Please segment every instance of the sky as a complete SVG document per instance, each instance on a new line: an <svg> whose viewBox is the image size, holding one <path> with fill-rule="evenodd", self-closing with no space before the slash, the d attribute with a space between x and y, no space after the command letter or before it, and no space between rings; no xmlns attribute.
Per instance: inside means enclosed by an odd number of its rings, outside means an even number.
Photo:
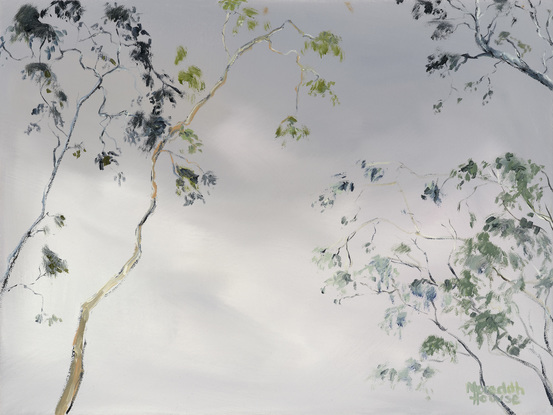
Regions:
<svg viewBox="0 0 553 415"><path fill-rule="evenodd" d="M308 34L328 30L341 35L345 62L306 55L303 61L334 82L341 104L333 107L328 100L300 95L298 118L312 130L308 139L283 145L273 135L279 121L295 112L295 86L299 79L293 56L276 56L263 44L244 55L231 71L224 87L201 109L191 126L204 142L204 150L197 160L205 170L213 170L219 179L205 202L185 207L175 193L169 158L160 158L157 170L159 190L158 208L143 229L143 257L124 282L100 302L92 314L86 332L85 374L72 414L260 414L500 414L498 406L474 406L465 391L465 383L477 380L476 368L470 364L446 365L432 384L432 400L426 400L423 393L374 385L368 378L375 366L385 361L401 362L417 352L421 326L416 326L401 340L378 329L385 303L368 295L335 305L332 294L319 291L328 275L311 262L313 248L331 244L343 236L340 206L324 215L310 205L332 181L332 175L351 168L358 159L403 162L417 171L446 173L471 157L479 160L492 159L508 150L547 166L553 165L550 91L511 69L500 66L494 78L495 97L484 107L479 94L465 94L460 105L451 100L441 114L433 114L432 105L449 94L450 83L478 77L491 65L476 63L450 79L425 74L426 57L439 45L430 40L431 28L411 19L409 6L397 6L394 1L350 1L353 12L341 1L286 1L250 2L261 11L267 6L273 27L290 18ZM48 212L64 214L68 226L36 237L26 245L13 274L13 282L32 282L36 276L43 243L67 259L70 273L35 285L44 296L46 311L64 319L50 327L33 321L40 308L40 298L19 287L2 296L0 307L0 414L52 414L65 382L80 305L120 269L133 252L135 227L150 204L150 161L141 151L121 140L121 164L100 172L94 164L97 124L85 111L77 124L75 142L84 142L89 151L79 159L69 156L63 163L49 199ZM0 157L0 268L5 269L7 256L39 212L42 192L51 169L54 140L48 131L24 135L37 88L21 79L21 66L0 56L2 146ZM187 63L202 67L208 88L221 76L227 59L220 38L225 15L214 1L132 1L142 15L142 23L152 37L156 64L175 75L174 55L178 44L188 48ZM516 381L525 387L520 413L546 414L542 392L524 372L491 360L495 383ZM0 1L1 28L10 24L19 2ZM284 50L303 46L289 30L274 45ZM112 85L115 106L133 86L122 80ZM400 210L388 200L374 198L380 209ZM249 34L228 39L231 49L241 45ZM461 37L448 45L461 48L472 40ZM69 80L77 90L80 83L67 66ZM127 179L120 187L114 177L121 170ZM96 3L84 2L95 14ZM173 117L183 120L187 108Z"/></svg>

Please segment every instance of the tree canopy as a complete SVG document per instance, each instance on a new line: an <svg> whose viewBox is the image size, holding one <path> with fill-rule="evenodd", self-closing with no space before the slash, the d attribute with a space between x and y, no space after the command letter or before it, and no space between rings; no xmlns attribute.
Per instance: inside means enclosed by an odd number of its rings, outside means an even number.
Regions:
<svg viewBox="0 0 553 415"><path fill-rule="evenodd" d="M550 27L553 20L553 15L546 2L530 0L494 0L490 1L438 0L415 0L411 11L413 19L426 21L433 30L430 36L434 40L443 43L452 37L463 39L462 50L445 50L441 48L434 53L428 56L426 67L427 73L438 73L442 78L459 71L464 65L477 60L489 60L491 64L490 69L479 78L466 81L461 88L452 85L450 95L455 95L458 103L462 100L462 90L472 92L479 90L485 90L482 100L483 105L488 102L493 96L492 75L501 67L506 65L519 71L552 91L553 83L549 75L551 69L553 54L553 39ZM442 99L433 107L438 113L446 100ZM396 0L397 5L405 0ZM471 36L465 40L466 35Z"/></svg>
<svg viewBox="0 0 553 415"><path fill-rule="evenodd" d="M50 325L63 319L44 311L45 298L35 287L39 280L70 273L70 264L45 244L42 250L43 261L37 277L29 282L9 283L20 254L29 239L48 230L45 222L52 221L60 228L65 225L66 217L63 213L52 215L48 212L49 196L66 155L71 154L78 160L88 151L97 154L93 161L100 171L112 170L119 185L124 182L122 148L125 143L137 147L150 158L150 175L151 193L143 214L136 222L133 253L114 276L106 280L96 292L81 305L79 320L72 347L70 369L64 389L56 408L56 415L71 411L84 375L85 330L92 311L106 295L118 287L140 260L142 253L142 229L158 205L157 161L166 155L174 178L175 193L182 198L185 207L203 199L206 189L216 184L218 178L212 171L204 171L193 158L202 151L202 141L190 125L198 112L226 82L230 71L243 54L259 44L265 43L273 53L281 55L295 54L299 74L294 115L288 115L276 130L276 137L283 141L290 137L297 140L310 134L308 127L297 127L298 96L305 88L310 96L330 96L334 105L338 101L331 89L333 82L324 80L313 67L301 65L300 58L311 50L321 58L328 55L343 59L339 37L327 31L315 36L304 32L289 19L274 29L268 21L262 29L258 27L257 10L245 6L245 0L222 0L218 2L226 14L222 31L222 43L228 59L219 79L209 88L202 76L202 70L195 64L179 70L175 76L169 71L158 69L159 63L153 59L153 40L141 21L141 16L135 7L107 3L99 20L88 21L85 7L78 1L55 0L43 10L28 4L20 7L14 17L13 24L0 39L0 54L7 59L23 65L22 79L34 82L37 88L37 103L32 112L26 134L45 133L53 137L52 169L44 188L40 212L9 256L2 283L1 295L18 288L25 289L42 298L41 312L34 319L38 323L45 321ZM287 28L303 43L303 49L280 51L273 46L273 38ZM232 52L227 43L227 25L233 24L233 35L244 29L258 32ZM101 128L97 137L86 136L78 143L74 133L77 124L90 121L95 116ZM183 46L175 46L174 66L181 66L187 59L187 49ZM125 90L119 85L122 75L130 80L131 90ZM128 99L114 111L118 98Z"/></svg>
<svg viewBox="0 0 553 415"><path fill-rule="evenodd" d="M359 171L337 174L337 182L318 198L314 205L324 210L332 208L338 199L347 195L356 202L358 209L340 221L347 233L338 243L315 250L314 262L322 269L332 270L332 276L325 281L322 292L332 289L336 292L336 304L354 297L372 294L388 297L389 306L384 310L381 329L401 337L406 325L427 319L434 325L420 345L419 351L400 368L383 363L375 368L374 377L392 384L402 383L428 393L426 382L437 373L436 364L445 361L474 360L477 364L481 386L486 387L485 357L488 353L505 357L530 369L543 385L546 400L553 406L553 398L549 369L552 356L552 317L549 300L553 283L551 248L553 221L549 207L553 188L544 167L507 153L491 161L468 161L452 170L447 178L437 175L417 175L406 166L362 161L357 164L362 176L356 181ZM399 194L392 206L399 215L370 216L376 202L390 203L389 194L377 195L389 188ZM403 181L419 189L420 201L409 200ZM509 413L515 412L502 397L492 393L492 397Z"/></svg>

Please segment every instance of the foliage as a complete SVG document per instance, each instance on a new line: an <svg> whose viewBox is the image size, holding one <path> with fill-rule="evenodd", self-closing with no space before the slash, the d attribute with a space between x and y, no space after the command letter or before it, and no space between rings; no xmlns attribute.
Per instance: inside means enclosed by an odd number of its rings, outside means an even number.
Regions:
<svg viewBox="0 0 553 415"><path fill-rule="evenodd" d="M197 152L202 152L201 148L203 145L201 141L192 129L181 128L179 134L182 139L188 143L189 143L188 148L188 154L193 154Z"/></svg>
<svg viewBox="0 0 553 415"><path fill-rule="evenodd" d="M397 369L389 366L388 364L379 364L372 374L373 378L382 382L385 382L390 384L392 388L399 384L404 383L408 388L413 388L418 391L424 391L427 395L428 399L431 392L426 386L427 381L437 373L430 365L425 365L419 360L410 358L405 361L403 366Z"/></svg>
<svg viewBox="0 0 553 415"><path fill-rule="evenodd" d="M489 59L491 63L489 72L476 79L464 83L464 91L474 92L484 88L481 104L487 104L493 95L491 77L497 71L499 63L503 63L517 70L553 91L553 82L548 75L552 68L551 54L553 45L553 36L550 30L551 20L551 12L545 2L529 0L459 1L423 0L414 0L411 12L414 20L425 20L433 30L430 35L432 40L443 42L447 45L447 41L456 35L460 38L468 33L474 41L477 52L473 52L469 44L465 44L461 51L445 50L443 46L435 53L429 55L426 69L428 73L437 73L444 78L459 70L466 64L472 61ZM440 112L446 100L455 95L457 103L462 101L461 90L452 85L448 98L439 100L434 106L435 112ZM525 25L529 25L534 29L532 34L525 30ZM405 0L396 0L397 5Z"/></svg>
<svg viewBox="0 0 553 415"><path fill-rule="evenodd" d="M196 66L191 65L186 71L180 71L178 75L178 80L180 84L187 83L188 87L196 91L203 91L205 88L205 82L201 80L202 73L201 69Z"/></svg>
<svg viewBox="0 0 553 415"><path fill-rule="evenodd" d="M304 125L300 127L296 126L297 120L294 116L288 116L281 122L277 129L275 133L276 138L279 138L289 136L297 141L303 138L306 138L310 133L309 129ZM283 145L285 145L285 141L283 139Z"/></svg>
<svg viewBox="0 0 553 415"><path fill-rule="evenodd" d="M258 25L257 17L259 13L255 8L247 7L241 8L242 5L246 3L246 0L220 0L219 3L223 9L228 12L227 21L232 13L236 18L235 26L232 31L233 35L237 35L241 27L246 26L249 31L256 29ZM267 21L265 25L265 30L269 29L270 25Z"/></svg>
<svg viewBox="0 0 553 415"><path fill-rule="evenodd" d="M66 220L65 216L60 214L61 215L55 215L54 218L55 224L60 228L62 228L64 225L65 227L65 220Z"/></svg>
<svg viewBox="0 0 553 415"><path fill-rule="evenodd" d="M246 0L220 0L219 3L224 10L233 11L237 10L243 3L246 3Z"/></svg>
<svg viewBox="0 0 553 415"><path fill-rule="evenodd" d="M331 81L326 81L321 78L317 78L319 79L307 81L304 85L310 87L308 94L312 96L318 95L324 98L328 94L330 98L333 105L339 104L338 98L335 94L330 88L336 83Z"/></svg>
<svg viewBox="0 0 553 415"><path fill-rule="evenodd" d="M344 53L340 45L341 39L340 37L332 33L327 31L322 31L318 36L314 37L309 40L305 42L302 52L306 51L311 50L317 53L321 58L330 53L334 56L339 58L341 62L344 57Z"/></svg>
<svg viewBox="0 0 553 415"><path fill-rule="evenodd" d="M175 65L177 65L186 58L187 54L187 50L182 46L178 46L177 49L177 54L174 61Z"/></svg>
<svg viewBox="0 0 553 415"><path fill-rule="evenodd" d="M43 41L56 42L58 39L57 35L54 29L51 25L40 21L40 12L33 6L28 4L21 7L16 14L14 18L14 21L12 41L24 40L30 43L36 38L37 38Z"/></svg>
<svg viewBox="0 0 553 415"><path fill-rule="evenodd" d="M85 328L91 312L106 294L118 286L142 257L142 228L156 210L158 199L156 169L158 158L167 157L175 177L176 195L183 197L185 206L204 199L203 191L217 184L217 176L212 172L203 170L193 158L202 152L203 143L190 126L196 114L225 82L229 71L242 55L259 43L268 43L272 52L282 55L294 53L301 78L312 76L310 95L330 96L334 104L338 100L330 88L335 82L324 81L316 71L299 63L300 53L295 50L280 52L272 47L272 38L289 27L302 39L317 39L318 51L322 58L326 41L335 55L339 49L339 38L328 32L320 39L301 31L290 19L271 31L269 22L264 24L265 33L252 37L231 53L226 42L226 27L229 20L235 19L234 35L245 25L250 31L259 30L257 10L245 6L246 0L222 0L218 3L227 13L223 28L223 46L228 58L221 76L208 91L200 67L191 64L173 76L159 69L153 59L153 39L141 23L141 16L134 7L107 3L98 21L92 23L78 0L55 0L42 10L30 5L23 5L16 14L13 25L7 29L11 45L0 35L0 53L22 67L22 78L31 80L37 88L37 98L26 133L46 131L52 132L52 170L44 188L40 212L9 257L0 295L19 287L42 298L41 311L34 317L37 323L48 322L48 326L62 321L61 317L44 312L44 297L37 287L44 276L54 277L69 272L67 262L45 245L42 250L42 269L32 283L24 280L9 287L8 282L20 253L28 239L48 230L43 224L50 216L58 228L65 227L66 217L60 214L52 216L47 211L49 195L67 151L77 159L92 162L102 171L112 170L115 182L125 182L123 171L114 170L124 166L122 140L148 154L152 190L147 208L136 224L134 252L117 274L106 281L89 300L81 304L79 323L74 337L71 362L63 393L59 399L56 414L69 413L84 375L83 363ZM101 128L98 134L84 137L80 143L75 144L75 126L82 123L80 114L90 114ZM276 132L279 137L290 136L297 140L310 134L306 126L298 127L295 115L286 118ZM107 92L118 80L114 74L130 79L134 87L117 97L129 100L121 105ZM181 111L185 104L192 105L184 111L185 117L175 124L167 113L168 106ZM179 65L188 57L185 46L177 46L174 64ZM62 67L74 67L70 74L77 82L69 82ZM195 103L195 94L204 94L203 98ZM300 89L298 84L295 89L298 98Z"/></svg>
<svg viewBox="0 0 553 415"><path fill-rule="evenodd" d="M427 318L435 327L422 342L417 357L413 357L403 369L394 369L384 363L377 368L376 379L412 385L412 376L418 373L421 386L436 372L431 367L425 376L422 364L445 361L458 362L460 357L473 359L481 366L481 358L489 351L530 368L543 385L548 400L553 407L549 373L541 369L552 359L553 317L549 305L553 279L552 248L553 219L548 206L553 195L553 189L544 167L506 152L491 162L469 160L454 169L440 186L437 176L430 183L421 184L420 213L414 209L401 185L403 174L416 179L420 177L401 164L395 169L376 167L383 163L360 162L356 168L364 173L354 184L353 174L339 173L339 180L319 197L316 203L324 211L333 207L338 197L350 193L357 204L366 199L370 204L358 208L354 221L341 221L347 235L335 245L315 249L314 262L322 269L334 273L324 282L323 293L333 287L337 296L335 302L341 304L343 300L368 294L383 295L389 299L390 306L384 310L381 326L386 332L401 336L411 321ZM379 199L377 189L390 188L398 191L404 206L397 206L398 216L372 216L370 201ZM439 218L442 203L452 207L456 215L443 218L442 228L446 233L432 234L424 230L436 228L431 218ZM473 212L472 201L489 212L485 214ZM402 242L398 245L391 245L387 242L391 233ZM372 172L378 168L379 181L372 180ZM421 219L422 212L427 219Z"/></svg>
<svg viewBox="0 0 553 415"><path fill-rule="evenodd" d="M59 257L56 253L49 249L47 245L42 248L43 260L43 264L45 271L48 276L56 276L62 273L68 273L69 271L67 266L67 262Z"/></svg>

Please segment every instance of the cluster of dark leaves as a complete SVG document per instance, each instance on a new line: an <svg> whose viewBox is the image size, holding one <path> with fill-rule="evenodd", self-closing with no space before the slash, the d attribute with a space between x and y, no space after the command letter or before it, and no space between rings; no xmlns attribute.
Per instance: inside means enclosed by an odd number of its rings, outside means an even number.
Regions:
<svg viewBox="0 0 553 415"><path fill-rule="evenodd" d="M19 40L23 38L27 41L32 41L34 37L46 42L50 42L57 44L59 38L62 34L51 25L40 20L47 16L54 17L69 22L80 22L84 9L78 0L55 0L47 7L39 12L37 8L30 4L25 4L19 9L14 18L14 24L13 29L14 35L13 40Z"/></svg>
<svg viewBox="0 0 553 415"><path fill-rule="evenodd" d="M438 19L442 20L447 18L447 13L441 6L442 0L415 0L412 10L412 14L414 19L419 19L423 16L429 16ZM396 0L396 4L400 4L404 2L404 0Z"/></svg>
<svg viewBox="0 0 553 415"><path fill-rule="evenodd" d="M56 125L61 127L65 124L61 113L57 106L63 107L67 100L67 96L61 89L56 79L55 75L52 71L49 65L41 62L33 62L26 65L23 71L23 80L28 77L44 87L47 94L51 94L57 98L57 102L53 100L47 104L43 102L39 103L36 107L31 110L31 115L36 116L43 114L47 109L49 115L53 120ZM36 123L31 123L30 128L27 129L26 133L29 133L35 129L39 132L39 128L35 128Z"/></svg>
<svg viewBox="0 0 553 415"><path fill-rule="evenodd" d="M346 177L345 173L335 174L335 177L339 177L341 179L339 181L330 187L322 194L318 198L318 200L312 203L312 207L319 204L322 209L321 212L328 208L333 206L337 197L340 193L347 192L354 192L355 186L353 182L349 180L346 180L347 175Z"/></svg>
<svg viewBox="0 0 553 415"><path fill-rule="evenodd" d="M113 6L106 2L106 9L105 14L107 19L116 23L118 27L122 27L130 21L132 13L136 13L136 9L134 7L132 10L127 8L123 6L119 6L115 2Z"/></svg>
<svg viewBox="0 0 553 415"><path fill-rule="evenodd" d="M120 155L112 151L107 151L109 152L101 151L95 159L95 163L98 164L100 170L104 170L105 166L107 166L111 164L119 164L117 160L115 159Z"/></svg>
<svg viewBox="0 0 553 415"><path fill-rule="evenodd" d="M436 27L431 37L432 40L441 40L445 39L451 35L454 32L455 28L453 24L447 21L437 21Z"/></svg>
<svg viewBox="0 0 553 415"><path fill-rule="evenodd" d="M173 90L166 88L162 88L152 92L147 95L149 100L150 104L152 104L152 115L161 115L163 108L164 102L168 101L174 106L176 105L175 94Z"/></svg>
<svg viewBox="0 0 553 415"><path fill-rule="evenodd" d="M135 8L115 3L110 4L106 3L103 23L105 27L101 27L101 21L89 27L104 33L115 32L124 40L130 58L141 72L142 80L149 91L146 95L147 101L140 96L138 100L141 106L147 104L130 116L126 129L126 140L135 144L140 143L142 151L151 152L159 141L167 131L170 124L169 118L163 116L165 105L175 106L178 98L182 98L185 94L179 90L167 74L156 72L153 62L152 39L140 22L140 17ZM85 9L78 0L54 0L47 7L41 10L31 5L23 5L14 17L14 40L24 40L31 43L34 38L53 45L43 50L49 55L66 31L60 31L52 24L44 23L43 18L53 18L73 24L83 25ZM60 110L67 101L67 97L58 84L50 66L42 62L35 62L27 65L22 76L37 80L45 92L56 98L60 102L49 104L39 104L31 113L38 116L48 111L48 115L52 118L56 125L62 126L64 122ZM111 164L117 164L117 153L105 150L94 159L100 170ZM37 123L29 125L27 133L40 129ZM214 177L206 176L205 181L210 184L216 183ZM92 48L103 56L101 44Z"/></svg>
<svg viewBox="0 0 553 415"><path fill-rule="evenodd" d="M145 139L141 147L143 151L148 152L152 151L155 147L159 139L164 135L167 128L170 125L168 120L157 114L152 113L147 116L141 111L137 111L129 120L126 131L126 140L133 144L138 144L144 137Z"/></svg>
<svg viewBox="0 0 553 415"><path fill-rule="evenodd" d="M355 191L356 185L354 181L344 172L333 175L339 180L330 187L322 194L318 197L318 200L312 203L312 208L316 205L320 205L323 211L327 208L331 208L334 204L337 197L343 193L351 193ZM383 178L386 171L382 167L377 167L373 164L364 160L359 160L356 164L359 166L363 173L364 178L368 179L372 183L377 182Z"/></svg>
<svg viewBox="0 0 553 415"><path fill-rule="evenodd" d="M363 171L363 173L365 177L370 179L371 182L376 182L383 178L384 174L384 169L383 169L379 167L374 167L373 165L367 164L366 160L362 160L358 162L358 163Z"/></svg>
<svg viewBox="0 0 553 415"><path fill-rule="evenodd" d="M441 197L441 190L437 182L433 181L432 182L431 184L427 184L425 188L421 197L423 200L427 200L428 198L437 205L439 206L442 202Z"/></svg>
<svg viewBox="0 0 553 415"><path fill-rule="evenodd" d="M23 38L28 41L35 37L45 41L53 41L57 39L56 33L53 27L46 23L41 22L40 19L41 15L36 7L29 4L25 4L19 9L14 18L14 41Z"/></svg>
<svg viewBox="0 0 553 415"><path fill-rule="evenodd" d="M149 72L153 71L152 60L152 55L151 48L152 42L150 37L147 42L141 41L136 41L134 47L130 53L131 58L136 62L140 64Z"/></svg>
<svg viewBox="0 0 553 415"><path fill-rule="evenodd" d="M25 40L31 48L33 41L37 39L41 41L41 48L49 60L57 48L61 38L67 34L67 30L57 30L55 26L41 21L46 17L53 17L71 23L80 22L84 9L78 0L57 0L51 2L47 7L39 11L35 6L28 4L21 6L14 17L14 26L8 29L13 32L12 41ZM40 61L28 63L23 70L23 79L28 78L35 81L39 84L42 91L55 99L47 104L41 103L31 111L31 115L40 115L47 111L49 115L57 126L64 126L64 121L59 108L63 108L68 99L67 95L63 92L51 67L45 63ZM37 123L31 123L26 132L28 134L34 130L41 130Z"/></svg>
<svg viewBox="0 0 553 415"><path fill-rule="evenodd" d="M105 8L105 14L106 18L104 24L108 24L108 21L114 22L124 40L132 44L132 48L130 54L131 59L137 63L142 65L147 72L153 71L152 58L152 54L151 50L152 42L150 35L143 27L141 23L135 7L129 8L115 3L111 6L108 2ZM142 36L148 39L140 40Z"/></svg>
<svg viewBox="0 0 553 415"><path fill-rule="evenodd" d="M40 125L39 125L36 123L30 123L27 128L28 129L24 131L25 134L30 135L32 131L40 132L41 130Z"/></svg>
<svg viewBox="0 0 553 415"><path fill-rule="evenodd" d="M40 12L40 17L42 18L48 15L53 18L52 10L53 8L54 14L57 18L70 22L69 21L76 23L80 21L85 10L81 4L78 0L56 0L51 3L48 7Z"/></svg>
<svg viewBox="0 0 553 415"><path fill-rule="evenodd" d="M199 183L208 188L215 185L216 185L217 178L214 173L210 171L203 173L201 177L192 169L180 166L176 166L174 172L177 177L176 182L176 193L180 196L182 195L184 199L184 206L189 206L199 200L205 202L204 196L200 190Z"/></svg>
<svg viewBox="0 0 553 415"><path fill-rule="evenodd" d="M436 298L437 294L436 288L436 284L435 284L428 280L423 278L424 279L415 279L410 283L409 287L412 294L416 297L418 297L424 300L424 308L428 307Z"/></svg>
<svg viewBox="0 0 553 415"><path fill-rule="evenodd" d="M431 73L437 71L442 73L442 77L446 72L453 71L457 71L462 64L466 62L466 59L461 55L453 53L441 53L437 54L432 54L427 57L428 62L426 65L426 72Z"/></svg>
<svg viewBox="0 0 553 415"><path fill-rule="evenodd" d="M204 186L210 187L216 185L217 179L215 175L212 171L208 171L202 175L201 181Z"/></svg>
<svg viewBox="0 0 553 415"><path fill-rule="evenodd" d="M135 7L129 8L115 3L111 5L106 3L105 14L106 18L105 23L109 21L114 22L123 39L131 44L130 57L137 65L142 67L145 71L141 76L145 86L151 90L146 96L151 106L148 116L142 111L137 111L129 120L126 130L126 140L132 143L142 142L142 150L148 152L154 149L159 140L165 133L170 123L168 119L162 116L165 104L169 103L174 107L177 102L176 97L182 98L185 94L174 86L169 76L165 74L156 72L153 63L152 40L148 32L143 28ZM161 81L162 85L159 89L153 90L157 80Z"/></svg>
<svg viewBox="0 0 553 415"><path fill-rule="evenodd" d="M44 245L42 249L43 257L43 264L45 273L49 276L56 276L62 273L69 273L68 269L67 262L59 257L59 256L46 245Z"/></svg>

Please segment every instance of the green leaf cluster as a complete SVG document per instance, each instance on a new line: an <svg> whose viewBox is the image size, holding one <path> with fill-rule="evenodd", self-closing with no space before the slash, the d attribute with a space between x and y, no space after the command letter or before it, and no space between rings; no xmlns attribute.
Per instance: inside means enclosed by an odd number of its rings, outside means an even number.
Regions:
<svg viewBox="0 0 553 415"><path fill-rule="evenodd" d="M224 10L231 11L235 11L239 9L242 4L248 2L245 0L221 0L218 2L220 6L221 5Z"/></svg>
<svg viewBox="0 0 553 415"><path fill-rule="evenodd" d="M277 128L275 134L275 138L279 138L289 136L297 141L303 138L306 138L310 133L309 129L304 125L300 127L296 126L297 120L294 116L289 116L283 120ZM283 146L285 143L283 140Z"/></svg>
<svg viewBox="0 0 553 415"><path fill-rule="evenodd" d="M258 26L258 22L256 18L258 14L257 10L253 8L244 8L241 13L238 14L237 18L236 23L233 29L233 34L237 34L239 30L245 23L248 30L254 30Z"/></svg>
<svg viewBox="0 0 553 415"><path fill-rule="evenodd" d="M177 49L177 53L175 59L174 64L177 65L186 58L187 54L187 50L182 46L178 46Z"/></svg>
<svg viewBox="0 0 553 415"><path fill-rule="evenodd" d="M491 336L495 334L497 340L502 332L506 332L508 326L513 324L513 321L508 318L505 311L495 313L490 310L486 310L480 313L476 312L470 313L470 318L463 326L467 333L468 334L475 334L478 346L481 347L486 337L491 343Z"/></svg>
<svg viewBox="0 0 553 415"><path fill-rule="evenodd" d="M328 249L324 248L316 248L314 251L315 255L312 260L320 269L330 269L336 267L342 267L342 259L339 252L334 252Z"/></svg>
<svg viewBox="0 0 553 415"><path fill-rule="evenodd" d="M389 290L392 286L396 277L399 275L398 271L393 267L389 258L379 255L375 255L363 271L368 271L371 280L376 283L376 292L379 293L383 290Z"/></svg>
<svg viewBox="0 0 553 415"><path fill-rule="evenodd" d="M441 287L447 292L455 290L457 295L462 299L463 297L469 299L477 297L479 293L479 285L481 282L481 280L475 277L473 273L468 270L463 270L460 277L452 279L445 279Z"/></svg>
<svg viewBox="0 0 553 415"><path fill-rule="evenodd" d="M179 196L183 194L194 190L198 191L198 182L199 176L191 169L177 165L175 167L175 174L177 175L176 184L176 192Z"/></svg>
<svg viewBox="0 0 553 415"><path fill-rule="evenodd" d="M305 83L305 86L309 87L309 92L307 93L311 96L320 96L324 98L327 94L330 96L331 101L333 105L339 104L339 100L337 96L330 88L336 84L332 81L327 81L320 77L315 80L311 80Z"/></svg>
<svg viewBox="0 0 553 415"><path fill-rule="evenodd" d="M426 279L414 279L409 285L409 289L414 296L423 299L423 304L425 308L428 308L435 299L437 295L435 284Z"/></svg>
<svg viewBox="0 0 553 415"><path fill-rule="evenodd" d="M471 159L457 167L441 185L439 195L445 199L441 189L448 185L459 192L458 216L467 226L451 224L452 236L456 247L445 260L444 274L430 269L437 266L426 247L440 244L441 237L400 236L399 244L386 234L384 246L377 233L386 218L372 218L348 234L339 249L321 250L316 262L323 268L334 268L332 277L325 280L326 285L338 288L338 302L367 293L384 294L390 297L380 327L387 332L401 336L407 323L417 316L428 317L444 333L462 332L462 342L473 341L480 349L486 343L490 351L496 350L523 359L546 350L551 341L548 324L542 320L537 324L527 321L522 311L528 306L537 308L537 312L529 315L550 319L550 311L547 305L553 288L552 243L550 238L553 221L547 202L553 190L544 167L517 157L511 153L506 153L490 162L476 162ZM461 342L428 334L420 347L421 362L413 358L404 368L393 368L383 364L378 367L375 378L395 384L399 383L412 384L416 373L422 377L424 359L457 361ZM333 206L337 194L349 191L353 185L345 173L340 173L338 182L318 199L322 207ZM369 243L355 245L353 241L361 242L371 228L375 228ZM427 184L423 196L433 197L432 185ZM479 210L471 209L472 197L485 197L477 200ZM344 248L344 261L336 261L334 256ZM460 205L466 205L469 210L466 214L460 212ZM433 375L433 369L429 369L428 376ZM464 188L469 182L471 189ZM347 217L340 222L347 223Z"/></svg>
<svg viewBox="0 0 553 415"><path fill-rule="evenodd" d="M411 248L403 242L399 244L392 248L393 252L397 254L407 254L411 252Z"/></svg>
<svg viewBox="0 0 553 415"><path fill-rule="evenodd" d="M196 66L192 65L186 71L182 70L178 72L178 82L181 84L187 84L189 88L198 92L205 90L205 82L201 79L202 73L201 69Z"/></svg>
<svg viewBox="0 0 553 415"><path fill-rule="evenodd" d="M329 53L335 57L339 57L340 61L342 61L344 57L344 53L340 45L342 38L328 31L322 31L318 36L314 37L309 40L305 42L302 52L303 53L308 50L312 50L317 53L318 53L321 58Z"/></svg>
<svg viewBox="0 0 553 415"><path fill-rule="evenodd" d="M426 68L426 72L431 73L437 71L440 73L440 77L444 78L448 72L453 71L458 71L461 65L466 62L461 55L453 53L441 53L437 55L432 54L428 56L427 61Z"/></svg>
<svg viewBox="0 0 553 415"><path fill-rule="evenodd" d="M534 286L536 289L538 297L541 297L550 292L553 286L553 268L542 267L536 278L537 281Z"/></svg>
<svg viewBox="0 0 553 415"><path fill-rule="evenodd" d="M41 89L48 94L54 93L57 100L61 107L67 102L67 96L60 87L57 81L57 79L51 68L48 64L41 62L31 62L25 66L23 73L23 79L28 77L32 80L34 80L39 84ZM54 109L50 110L54 112Z"/></svg>
<svg viewBox="0 0 553 415"><path fill-rule="evenodd" d="M65 225L65 221L66 219L64 215L60 214L59 215L55 215L54 218L55 224L60 228L61 228Z"/></svg>
<svg viewBox="0 0 553 415"><path fill-rule="evenodd" d="M43 259L43 264L46 275L55 277L61 273L68 273L67 262L59 257L56 253L49 249L47 245L44 245L42 249Z"/></svg>
<svg viewBox="0 0 553 415"><path fill-rule="evenodd" d="M330 278L325 281L325 284L333 286L338 290L342 292L346 292L344 290L348 284L352 283L353 281L349 272L341 270L339 270Z"/></svg>
<svg viewBox="0 0 553 415"><path fill-rule="evenodd" d="M193 154L197 152L202 152L202 148L203 144L201 141L192 129L186 129L182 128L179 132L180 137L185 141L189 143L188 148L188 153Z"/></svg>
<svg viewBox="0 0 553 415"><path fill-rule="evenodd" d="M44 322L45 321L47 322L49 326L51 326L55 323L64 321L60 318L53 314L50 316L44 313L40 313L42 314L37 314L35 317L35 322L39 323L40 324Z"/></svg>
<svg viewBox="0 0 553 415"><path fill-rule="evenodd" d="M414 387L416 391L424 389L428 395L429 391L424 387L427 381L435 375L436 371L435 369L428 365L423 365L421 361L413 358L410 358L405 361L404 366L397 369L389 366L389 364L379 364L373 373L371 377L375 380L389 383L392 388L401 383L405 384L410 389Z"/></svg>
<svg viewBox="0 0 553 415"><path fill-rule="evenodd" d="M457 346L454 342L447 341L441 337L430 335L423 342L420 348L421 355L431 357L437 356L441 357L445 357L449 356L451 362L457 362Z"/></svg>
<svg viewBox="0 0 553 415"><path fill-rule="evenodd" d="M507 338L509 342L506 349L507 353L514 356L519 356L521 350L525 348L530 342L530 338L525 338L519 335L517 337L513 337L509 335L508 334Z"/></svg>
<svg viewBox="0 0 553 415"><path fill-rule="evenodd" d="M496 45L501 45L505 42L507 42L517 49L521 57L524 57L524 55L532 50L531 46L512 36L511 36L510 32L502 31L495 40Z"/></svg>
<svg viewBox="0 0 553 415"><path fill-rule="evenodd" d="M380 324L381 328L388 333L392 332L398 334L400 339L401 337L402 329L406 326L408 322L407 318L408 314L405 308L405 305L401 304L402 305L389 307L385 311L383 320Z"/></svg>
<svg viewBox="0 0 553 415"><path fill-rule="evenodd" d="M77 159L79 159L82 155L82 153L86 152L86 150L82 144L78 144L73 147L76 150L71 154Z"/></svg>
<svg viewBox="0 0 553 415"><path fill-rule="evenodd" d="M544 166L538 165L530 161L523 160L508 152L503 157L497 157L493 165L483 161L480 165L471 160L465 165L460 165L458 169L452 171L450 177L459 179L458 188L461 189L464 184L477 178L483 181L492 181L496 175L500 181L502 189L496 198L496 202L510 209L515 207L521 209L525 205L532 210L538 207L535 205L540 202L543 196L543 190Z"/></svg>
<svg viewBox="0 0 553 415"><path fill-rule="evenodd" d="M236 23L232 31L234 35L238 33L241 27L246 26L249 31L254 30L258 26L258 22L256 18L259 13L255 8L247 7L240 9L242 5L246 3L246 0L222 0L218 2L222 7L225 10L229 13L233 12L236 16ZM268 27L267 24L265 26L268 31Z"/></svg>
<svg viewBox="0 0 553 415"><path fill-rule="evenodd" d="M328 208L333 207L336 199L338 195L344 193L349 192L353 192L355 188L354 183L349 180L346 180L347 176L344 174L338 174L334 177L340 177L339 181L335 183L327 189L324 194L319 195L318 200L312 203L312 208L317 204L321 206L321 212Z"/></svg>
<svg viewBox="0 0 553 415"><path fill-rule="evenodd" d="M543 189L542 185L543 177L538 177L539 174L543 172L544 167L531 162L530 160L526 161L517 157L512 153L507 153L502 157L498 157L495 162L495 168L499 171L504 189L498 196L496 201L500 201L507 207L511 208L520 205L517 201L520 197L532 210L535 206L535 204L541 201L543 194Z"/></svg>

